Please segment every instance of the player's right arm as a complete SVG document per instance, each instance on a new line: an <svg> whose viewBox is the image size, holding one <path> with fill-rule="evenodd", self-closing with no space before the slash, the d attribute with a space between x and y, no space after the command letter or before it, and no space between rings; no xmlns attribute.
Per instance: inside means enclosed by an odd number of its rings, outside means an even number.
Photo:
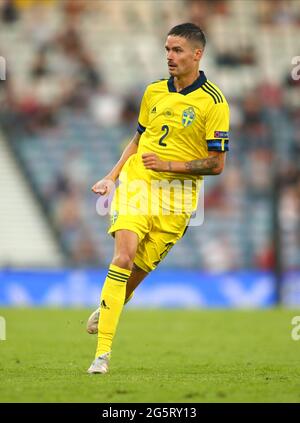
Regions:
<svg viewBox="0 0 300 423"><path fill-rule="evenodd" d="M146 89L141 102L137 131L135 135L131 141L125 149L120 159L114 167L109 174L99 181L92 187L92 191L97 194L103 195L108 194L114 186L114 184L118 177L125 163L129 157L137 152L139 141L141 136L146 129L149 113L148 98L149 94L148 89Z"/></svg>
<svg viewBox="0 0 300 423"><path fill-rule="evenodd" d="M137 152L139 142L141 134L137 131L133 138L124 150L118 162L109 173L102 179L97 182L93 185L92 190L94 193L102 195L109 194L122 169L128 158Z"/></svg>

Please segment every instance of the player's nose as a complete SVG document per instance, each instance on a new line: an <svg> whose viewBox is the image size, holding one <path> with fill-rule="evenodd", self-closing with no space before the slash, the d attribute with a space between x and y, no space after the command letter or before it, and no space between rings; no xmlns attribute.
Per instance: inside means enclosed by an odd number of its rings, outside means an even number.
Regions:
<svg viewBox="0 0 300 423"><path fill-rule="evenodd" d="M168 62L173 60L173 52L172 51L168 51L167 54L167 60Z"/></svg>

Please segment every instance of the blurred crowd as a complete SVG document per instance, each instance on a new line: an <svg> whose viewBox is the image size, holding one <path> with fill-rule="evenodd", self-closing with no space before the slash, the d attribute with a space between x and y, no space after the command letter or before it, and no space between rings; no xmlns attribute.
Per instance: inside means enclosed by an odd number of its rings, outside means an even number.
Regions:
<svg viewBox="0 0 300 423"><path fill-rule="evenodd" d="M238 219L244 231L244 253L230 248L230 225L227 233L225 228L222 235L224 245L219 263L211 262L209 249L201 251L202 261L206 267L225 270L247 265L269 270L274 267L275 254L273 229L277 211L279 216L284 259L288 268L299 268L300 247L300 79L292 78L288 62L285 77L278 81L265 79L250 90L245 90L241 96L226 93L231 107L231 148L225 173L208 186L206 193L206 214L215 217L221 212L222 218ZM7 33L20 25L24 28L24 42L34 46L34 52L26 67L26 78L31 81L27 89L19 90L18 82L9 68L6 81L0 81L0 92L1 122L9 137L14 140L51 134L59 136L65 111L72 112L74 116L87 115L99 128L127 127L128 133L134 133L143 86L137 86L135 91L124 95L109 89L99 59L89 47L81 23L83 17L87 20L96 13L105 13L105 2L73 0L45 0L42 7L40 1L4 0L1 4L0 14L1 24ZM84 185L83 180L84 168L79 151L75 149L69 154L66 167L58 172L48 191L38 193L58 234L59 239L73 264L99 265L106 260L105 254L95 247L93 239L85 223ZM300 30L300 8L295 7L295 1L284 0L261 0L257 6L258 10L256 24L264 27L291 26ZM208 24L208 18L231 15L232 1L222 0L178 0L188 19L202 26L209 36L214 32ZM259 60L250 38L238 51L231 48L214 49L213 66L217 68L239 70L242 66L255 67ZM58 27L46 19L49 8L57 8L60 19ZM0 55L5 46L3 36L0 40ZM119 155L120 144L115 147ZM99 170L99 178L103 176Z"/></svg>

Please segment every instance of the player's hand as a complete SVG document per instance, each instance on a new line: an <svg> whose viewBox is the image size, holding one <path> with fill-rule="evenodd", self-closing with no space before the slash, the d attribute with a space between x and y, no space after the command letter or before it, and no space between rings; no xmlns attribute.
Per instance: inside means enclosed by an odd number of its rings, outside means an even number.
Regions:
<svg viewBox="0 0 300 423"><path fill-rule="evenodd" d="M106 195L110 193L114 187L115 185L113 180L109 178L102 178L104 179L100 180L93 185L92 190L95 193L101 195Z"/></svg>
<svg viewBox="0 0 300 423"><path fill-rule="evenodd" d="M162 171L167 171L168 169L168 162L162 160L154 153L145 153L143 154L142 155L142 160L145 167L147 169L153 170L158 172Z"/></svg>

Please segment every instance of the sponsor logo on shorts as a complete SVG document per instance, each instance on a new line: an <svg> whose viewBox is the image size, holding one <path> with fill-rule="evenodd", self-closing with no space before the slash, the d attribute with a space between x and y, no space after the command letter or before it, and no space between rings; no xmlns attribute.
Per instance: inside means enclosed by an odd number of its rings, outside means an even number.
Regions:
<svg viewBox="0 0 300 423"><path fill-rule="evenodd" d="M111 224L113 225L116 221L118 217L118 211L113 211L111 215Z"/></svg>

